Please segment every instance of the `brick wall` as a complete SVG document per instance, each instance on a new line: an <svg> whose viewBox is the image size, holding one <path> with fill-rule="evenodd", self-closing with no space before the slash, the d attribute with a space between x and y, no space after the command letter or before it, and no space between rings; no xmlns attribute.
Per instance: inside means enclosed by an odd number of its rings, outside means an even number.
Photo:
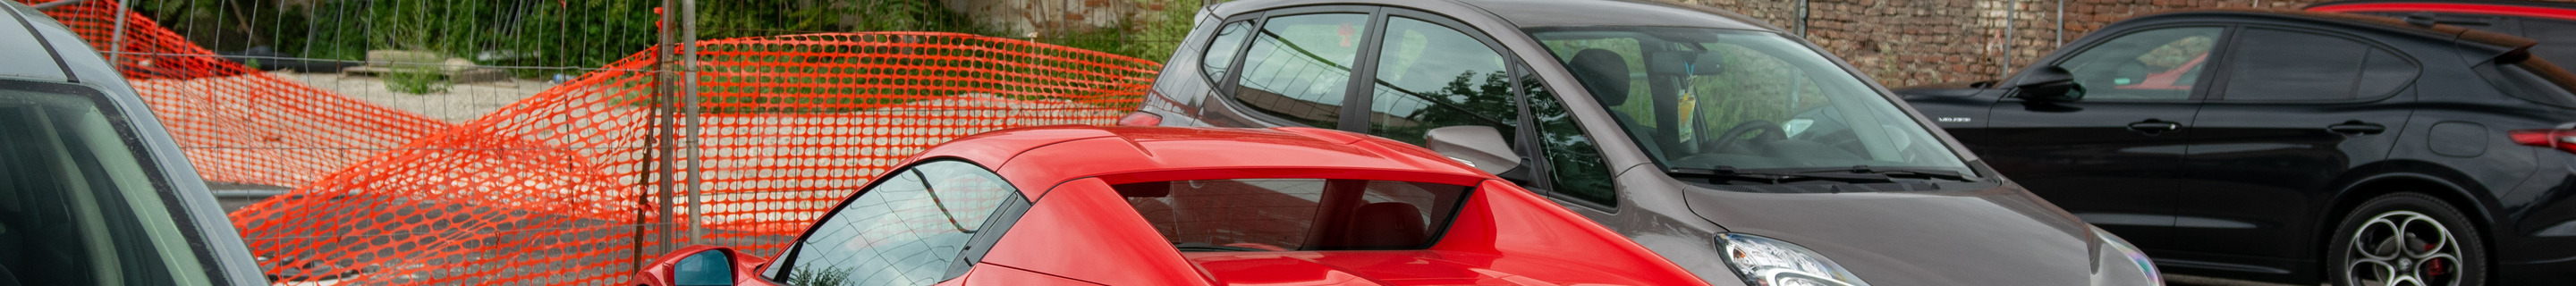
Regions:
<svg viewBox="0 0 2576 286"><path fill-rule="evenodd" d="M2203 8L2252 8L2294 10L2323 0L1872 0L1812 0L1808 1L1807 38L1857 66L1890 87L1935 83L1998 78L2007 57L2015 70L2059 48L2059 36L2070 42L2117 20L2159 12ZM1787 30L1797 26L1797 0L1662 0L1702 5L1733 11L1764 20ZM2061 2L2063 7L2063 30L2058 25Z"/></svg>

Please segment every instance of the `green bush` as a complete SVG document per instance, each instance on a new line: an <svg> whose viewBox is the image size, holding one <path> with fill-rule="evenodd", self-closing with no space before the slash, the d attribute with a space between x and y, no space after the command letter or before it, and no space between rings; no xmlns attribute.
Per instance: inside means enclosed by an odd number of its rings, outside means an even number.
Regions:
<svg viewBox="0 0 2576 286"><path fill-rule="evenodd" d="M391 72L380 75L389 90L402 93L419 94L441 93L448 91L450 86L437 66L431 65L396 65Z"/></svg>
<svg viewBox="0 0 2576 286"><path fill-rule="evenodd" d="M1059 35L1041 37L1035 40L1040 42L1097 51L1159 62L1167 60L1193 27L1196 9L1202 5L1200 0L1168 0L1163 4L1165 9L1156 12L1144 20L1121 20L1108 27L1077 31ZM1134 0L1140 5L1147 5L1157 0Z"/></svg>

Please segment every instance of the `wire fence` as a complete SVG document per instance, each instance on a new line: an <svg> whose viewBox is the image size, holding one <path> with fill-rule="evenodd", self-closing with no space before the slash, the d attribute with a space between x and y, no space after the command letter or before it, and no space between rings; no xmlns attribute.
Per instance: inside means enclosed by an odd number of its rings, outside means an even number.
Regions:
<svg viewBox="0 0 2576 286"><path fill-rule="evenodd" d="M226 205L255 255L277 282L376 285L596 285L622 282L642 261L689 243L732 246L752 254L770 256L834 204L905 157L950 139L1001 128L1063 124L1106 124L1134 108L1161 66L1151 60L1039 42L1176 42L1127 36L1078 38L1012 38L941 32L854 32L845 25L796 25L797 15L754 16L755 23L707 23L729 38L693 39L708 33L673 11L776 9L800 4L732 1L666 7L637 1L211 0L76 1L21 0L36 3L114 61L147 101ZM834 30L728 28L773 22L783 27L839 27Z"/></svg>

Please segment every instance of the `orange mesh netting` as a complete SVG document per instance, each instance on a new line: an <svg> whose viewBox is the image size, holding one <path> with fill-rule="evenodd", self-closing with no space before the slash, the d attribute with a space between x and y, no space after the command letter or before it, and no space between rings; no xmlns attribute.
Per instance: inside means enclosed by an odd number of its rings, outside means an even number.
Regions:
<svg viewBox="0 0 2576 286"><path fill-rule="evenodd" d="M364 283L469 283L595 284L621 281L637 258L650 258L663 241L648 238L636 224L658 222L656 206L679 207L650 200L657 177L648 138L655 134L654 96L649 95L651 53L638 54L453 130L408 144L288 194L235 213L255 253L318 262L321 267L359 265L373 266L348 278ZM949 139L1000 128L1063 124L1105 124L1132 108L1158 66L1150 62L1089 51L991 37L941 33L862 33L800 35L703 41L699 78L704 122L701 138L705 199L702 225L711 230L706 244L734 245L754 254L770 255L827 208L902 158Z"/></svg>
<svg viewBox="0 0 2576 286"><path fill-rule="evenodd" d="M655 193L666 165L653 145L679 104L654 92L656 62L678 64L677 57L657 58L654 51L638 53L469 122L451 126L426 117L345 98L223 61L138 15L132 15L124 51L172 55L130 55L122 64L208 180L299 186L291 191L232 213L249 246L281 281L334 280L350 284L591 285L622 282L638 260L660 255L668 244L726 244L757 255L770 256L827 208L903 158L950 139L1001 128L1063 124L1106 124L1134 108L1160 66L1150 61L1066 47L967 34L910 32L808 34L699 41L697 86L702 122L698 144L703 193L701 221L658 217L665 210L679 215L682 201L657 201ZM107 43L116 3L102 0L47 10L95 44ZM677 225L704 225L706 240L684 241L657 238L653 224L667 219Z"/></svg>
<svg viewBox="0 0 2576 286"><path fill-rule="evenodd" d="M166 126L205 180L283 186L302 186L380 152L453 127L449 124L410 112L379 106L274 76L226 60L138 14L129 14L122 49L111 49L118 5L115 1L97 0L50 8L42 11L71 29L97 50L123 52L117 67Z"/></svg>

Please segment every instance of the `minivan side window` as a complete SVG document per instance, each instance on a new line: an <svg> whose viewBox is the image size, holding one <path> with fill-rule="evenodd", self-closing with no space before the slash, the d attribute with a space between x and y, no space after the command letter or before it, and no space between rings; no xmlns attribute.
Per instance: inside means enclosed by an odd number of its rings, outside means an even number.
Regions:
<svg viewBox="0 0 2576 286"><path fill-rule="evenodd" d="M174 195L176 187L157 171L165 162L151 156L130 125L149 121L132 121L107 99L111 93L78 85L0 79L0 135L0 167L0 275L0 285L206 285L226 282L211 274L224 273L215 262L217 253L195 236L200 225L224 222L193 222ZM197 180L194 175L176 179Z"/></svg>
<svg viewBox="0 0 2576 286"><path fill-rule="evenodd" d="M2083 100L2172 101L2189 100L2224 29L2220 27L2179 27L2157 29L2121 35L2072 56L2056 65L2069 71L2077 84L2084 88Z"/></svg>
<svg viewBox="0 0 2576 286"><path fill-rule="evenodd" d="M1434 128L1467 125L1489 126L1510 135L1517 127L1519 108L1511 93L1504 58L1497 52L1474 37L1442 25L1404 17L1390 17L1375 71L1368 129L1369 134L1418 145L1425 144L1425 132Z"/></svg>
<svg viewBox="0 0 2576 286"><path fill-rule="evenodd" d="M2230 56L2232 60L2224 90L2219 96L2228 101L2266 101L2343 100L2361 98L2374 98L2392 93L2412 82L2419 70L2412 62L2393 53L2353 39L2312 33L2266 28L2246 28Z"/></svg>
<svg viewBox="0 0 2576 286"><path fill-rule="evenodd" d="M1525 95L1538 135L1539 145L1547 162L1551 194L1605 206L1616 207L1618 194L1613 182L1611 166L1604 160L1595 140L1584 133L1581 126L1558 97L1532 73L1523 68L1518 82Z"/></svg>
<svg viewBox="0 0 2576 286"><path fill-rule="evenodd" d="M1267 19L1257 33L1249 34L1252 38L1233 97L1243 104L1268 115L1315 127L1331 128L1338 125L1341 106L1348 90L1352 68L1371 17L1367 14L1343 13L1328 13L1274 17Z"/></svg>
<svg viewBox="0 0 2576 286"><path fill-rule="evenodd" d="M1237 54L1243 47L1244 38L1251 34L1249 21L1241 21L1227 24L1217 30L1202 58L1202 69L1210 81L1223 81L1234 66Z"/></svg>
<svg viewBox="0 0 2576 286"><path fill-rule="evenodd" d="M956 161L934 161L879 177L880 182L861 192L814 226L807 235L798 240L768 272L774 280L793 285L843 285L868 286L931 285L963 274L952 270L963 261L961 253L989 218L1010 200L1023 200L1012 186L995 174L972 164Z"/></svg>

